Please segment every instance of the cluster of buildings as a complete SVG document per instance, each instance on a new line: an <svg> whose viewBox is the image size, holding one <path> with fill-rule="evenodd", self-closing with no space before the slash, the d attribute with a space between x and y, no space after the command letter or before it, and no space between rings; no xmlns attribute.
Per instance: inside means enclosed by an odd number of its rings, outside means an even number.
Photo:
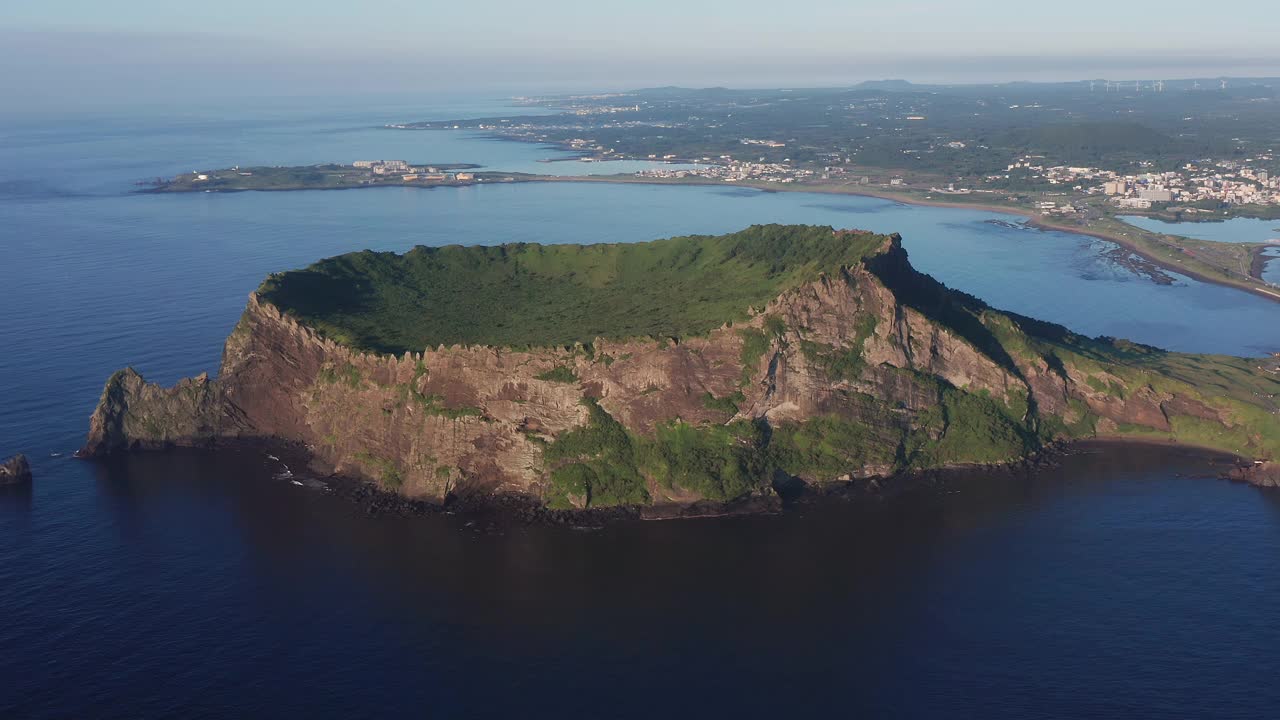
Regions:
<svg viewBox="0 0 1280 720"><path fill-rule="evenodd" d="M1129 209L1147 209L1158 203L1189 203L1208 202L1232 204L1280 204L1280 179L1267 171L1240 162L1228 161L1184 165L1179 170L1122 175L1113 171L1090 167L1044 166L1036 164L1034 157L1021 158L1008 166L1008 170L1025 172L1029 177L1089 194L1106 194L1117 207Z"/></svg>
<svg viewBox="0 0 1280 720"><path fill-rule="evenodd" d="M384 176L399 174L401 180L407 182L421 181L432 182L463 182L475 180L475 175L471 172L445 172L431 166L415 167L402 160L357 160L352 163L353 168L368 170L374 175Z"/></svg>
<svg viewBox="0 0 1280 720"><path fill-rule="evenodd" d="M593 140L582 138L573 138L564 143L573 151L606 157L615 154L614 148L607 148L603 145L597 143Z"/></svg>
<svg viewBox="0 0 1280 720"><path fill-rule="evenodd" d="M785 143L779 141L747 138L740 139L740 143L746 145L756 145L774 148L785 147Z"/></svg>
<svg viewBox="0 0 1280 720"><path fill-rule="evenodd" d="M370 170L377 175L392 174L398 172L409 172L413 171L408 162L401 160L356 160L351 165L356 168Z"/></svg>
<svg viewBox="0 0 1280 720"><path fill-rule="evenodd" d="M574 107L569 111L574 115L580 116L610 114L633 112L640 112L640 107L639 103L634 105L620 106L582 106Z"/></svg>
<svg viewBox="0 0 1280 720"><path fill-rule="evenodd" d="M1249 168L1226 168L1217 166L1206 169L1189 164L1178 171L1117 177L1103 185L1103 190L1119 207L1149 208L1152 203L1194 203L1207 201L1229 204L1256 204L1261 205L1280 204L1280 182L1266 171Z"/></svg>
<svg viewBox="0 0 1280 720"><path fill-rule="evenodd" d="M1036 208L1040 211L1042 215L1064 217L1076 215L1080 210L1069 202L1060 203L1053 201L1041 201L1036 203Z"/></svg>
<svg viewBox="0 0 1280 720"><path fill-rule="evenodd" d="M670 169L660 168L641 170L635 174L640 177L663 178L677 178L696 177L731 182L750 180L769 182L790 183L813 177L817 173L813 170L798 168L781 163L745 162L722 157L720 163L688 169Z"/></svg>

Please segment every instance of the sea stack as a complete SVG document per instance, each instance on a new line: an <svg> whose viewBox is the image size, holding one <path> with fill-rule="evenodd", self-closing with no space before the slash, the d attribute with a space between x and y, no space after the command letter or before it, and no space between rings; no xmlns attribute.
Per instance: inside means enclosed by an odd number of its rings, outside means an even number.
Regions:
<svg viewBox="0 0 1280 720"><path fill-rule="evenodd" d="M17 454L0 464L0 486L21 484L30 482L32 478L30 466L24 454Z"/></svg>

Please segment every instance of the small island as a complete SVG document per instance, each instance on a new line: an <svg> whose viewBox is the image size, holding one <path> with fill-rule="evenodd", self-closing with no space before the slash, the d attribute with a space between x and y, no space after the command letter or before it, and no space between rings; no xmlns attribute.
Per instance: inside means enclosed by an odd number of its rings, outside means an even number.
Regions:
<svg viewBox="0 0 1280 720"><path fill-rule="evenodd" d="M519 174L475 171L480 166L471 164L415 164L400 160L358 160L349 165L325 164L302 166L275 166L237 167L186 173L168 179L159 178L139 184L145 186L139 192L162 193L272 191L347 189L381 187L457 187L482 183L511 182L519 178Z"/></svg>
<svg viewBox="0 0 1280 720"><path fill-rule="evenodd" d="M248 439L284 442L308 449L315 469L374 482L382 491L441 503L453 497L516 496L553 509L630 508L656 514L775 501L786 488L878 487L880 481L956 466L1020 463L1061 442L1096 439L1176 443L1228 452L1251 462L1280 458L1280 361L1175 353L1110 338L1086 338L1061 327L992 308L913 269L898 237L826 227L774 225L721 236L687 236L645 243L418 247L404 254L359 251L266 278L227 341L217 380L202 375L165 390L126 368L107 380L82 456L175 446L214 447Z"/></svg>

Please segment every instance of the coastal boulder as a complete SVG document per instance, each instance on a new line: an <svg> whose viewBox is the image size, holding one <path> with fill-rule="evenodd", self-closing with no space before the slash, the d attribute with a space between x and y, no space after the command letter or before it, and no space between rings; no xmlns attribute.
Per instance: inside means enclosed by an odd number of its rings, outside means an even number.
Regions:
<svg viewBox="0 0 1280 720"><path fill-rule="evenodd" d="M32 478L31 469L26 457L22 454L17 454L0 464L0 486L21 484L30 482Z"/></svg>
<svg viewBox="0 0 1280 720"><path fill-rule="evenodd" d="M1280 462L1272 461L1267 461L1238 466L1228 473L1228 478L1233 480L1242 481L1260 487L1280 488Z"/></svg>

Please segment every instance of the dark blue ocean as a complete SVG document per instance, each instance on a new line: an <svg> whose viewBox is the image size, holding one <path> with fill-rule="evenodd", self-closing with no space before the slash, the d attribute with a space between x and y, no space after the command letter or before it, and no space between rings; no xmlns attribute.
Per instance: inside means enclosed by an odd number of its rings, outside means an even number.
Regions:
<svg viewBox="0 0 1280 720"><path fill-rule="evenodd" d="M135 183L197 168L386 158L577 174L597 170L553 150L452 132L386 130L383 123L507 113L487 97L375 103L289 100L79 116L0 115L0 455L25 452L37 476L30 488L0 490L0 718L50 718L491 716L640 717L675 715L934 717L1272 717L1280 713L1280 628L1269 611L1280 590L1280 494L1216 480L1222 461L1173 448L1094 447L1034 476L976 473L878 502L819 502L770 517L611 525L594 531L494 523L485 518L366 516L359 505L272 478L278 467L257 453L167 453L100 465L72 459L106 376L126 364L163 383L217 368L220 348L250 292L267 273L362 248L402 251L417 244L638 241L677 234L723 232L759 222L807 222L901 233L915 266L995 305L1096 334L1121 336L1177 350L1254 355L1280 351L1280 304L1184 278L1161 286L1110 259L1105 241L1026 228L1014 217L969 210L910 207L876 199L747 190L569 183L460 188L177 195L134 195Z"/></svg>

